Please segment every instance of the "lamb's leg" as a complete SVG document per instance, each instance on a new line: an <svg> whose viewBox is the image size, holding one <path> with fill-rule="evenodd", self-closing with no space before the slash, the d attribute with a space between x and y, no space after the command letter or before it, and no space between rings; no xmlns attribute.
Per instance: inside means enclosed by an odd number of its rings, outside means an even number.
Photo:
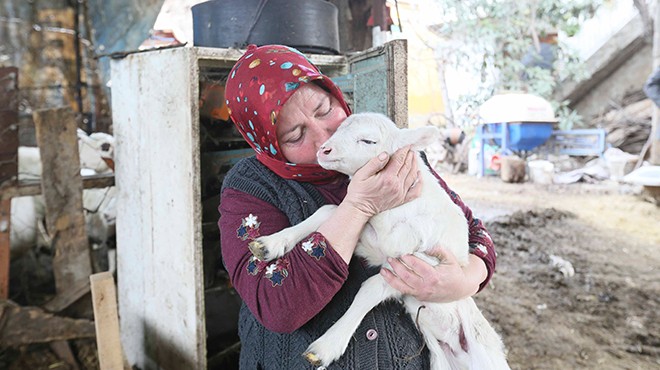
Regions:
<svg viewBox="0 0 660 370"><path fill-rule="evenodd" d="M457 313L463 326L468 349L467 358L470 368L486 368L496 370L509 370L510 368L506 360L506 356L503 344L500 337L483 315L476 305L473 299L469 298L457 302L458 306Z"/></svg>
<svg viewBox="0 0 660 370"><path fill-rule="evenodd" d="M446 357L446 353L443 349L440 342L438 340L433 334L431 330L424 326L419 328L423 336L425 342L429 350L430 356L430 370L458 370L459 368L450 363Z"/></svg>
<svg viewBox="0 0 660 370"><path fill-rule="evenodd" d="M322 336L310 345L304 355L309 362L316 366L327 366L342 356L346 349L353 334L367 313L384 300L399 296L400 292L390 286L379 273L366 280L362 285L350 307L342 317Z"/></svg>
<svg viewBox="0 0 660 370"><path fill-rule="evenodd" d="M434 316L433 311L428 308L428 304L423 303L411 296L405 296L403 300L405 308L413 320L417 325L423 337L430 354L430 370L453 370L461 368L452 363L446 354L445 344L440 342L434 333L432 325L440 324L442 318Z"/></svg>
<svg viewBox="0 0 660 370"><path fill-rule="evenodd" d="M269 261L280 257L292 250L294 246L306 236L313 232L329 217L336 207L335 205L324 205L308 218L300 223L270 235L260 237L249 243L249 249L258 260Z"/></svg>

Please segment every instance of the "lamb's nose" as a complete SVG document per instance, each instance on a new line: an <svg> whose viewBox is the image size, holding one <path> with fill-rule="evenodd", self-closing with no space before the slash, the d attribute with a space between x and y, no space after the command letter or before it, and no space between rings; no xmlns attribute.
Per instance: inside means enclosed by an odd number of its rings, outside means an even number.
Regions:
<svg viewBox="0 0 660 370"><path fill-rule="evenodd" d="M321 146L318 151L325 155L329 155L331 153L332 149L330 148L324 147L326 146Z"/></svg>

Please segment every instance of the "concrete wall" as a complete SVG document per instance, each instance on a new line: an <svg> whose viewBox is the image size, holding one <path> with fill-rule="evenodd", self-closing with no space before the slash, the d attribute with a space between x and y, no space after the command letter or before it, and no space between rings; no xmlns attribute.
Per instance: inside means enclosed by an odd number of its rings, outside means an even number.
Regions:
<svg viewBox="0 0 660 370"><path fill-rule="evenodd" d="M632 93L641 91L644 84L652 69L652 40L646 37L642 18L638 15L631 20L598 49L584 64L585 71L592 77L582 81L564 81L556 93L556 97L558 101L569 100L572 106L587 122L592 118L609 110L614 106L621 103L623 98Z"/></svg>
<svg viewBox="0 0 660 370"><path fill-rule="evenodd" d="M622 65L583 96L579 102L574 107L578 113L582 115L586 122L595 116L606 112L613 107L612 102L619 105L624 97L632 93L641 91L644 84L652 71L652 45L646 44L643 48L633 55Z"/></svg>

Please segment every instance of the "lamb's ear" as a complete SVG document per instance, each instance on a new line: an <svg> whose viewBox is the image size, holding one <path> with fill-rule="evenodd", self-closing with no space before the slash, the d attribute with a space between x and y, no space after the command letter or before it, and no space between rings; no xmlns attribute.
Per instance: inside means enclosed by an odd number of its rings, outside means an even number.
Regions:
<svg viewBox="0 0 660 370"><path fill-rule="evenodd" d="M420 128L408 129L401 129L396 138L395 143L394 141L395 150L410 144L413 150L421 150L429 146L433 143L441 140L441 132L439 128L432 126L425 126Z"/></svg>

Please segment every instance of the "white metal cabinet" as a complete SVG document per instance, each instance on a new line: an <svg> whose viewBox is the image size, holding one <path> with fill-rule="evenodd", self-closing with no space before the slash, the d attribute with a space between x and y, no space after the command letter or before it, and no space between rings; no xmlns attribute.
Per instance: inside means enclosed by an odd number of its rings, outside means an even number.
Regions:
<svg viewBox="0 0 660 370"><path fill-rule="evenodd" d="M112 61L112 105L114 132L116 137L117 237L118 298L122 344L130 365L145 369L203 369L207 367L202 240L202 208L200 198L200 156L199 87L200 73L207 67L229 70L242 53L235 49L193 48L168 49L134 54ZM406 41L397 40L377 49L349 57L313 55L309 58L331 77L347 75L336 79L357 110L380 111L389 115L401 126L407 125Z"/></svg>

